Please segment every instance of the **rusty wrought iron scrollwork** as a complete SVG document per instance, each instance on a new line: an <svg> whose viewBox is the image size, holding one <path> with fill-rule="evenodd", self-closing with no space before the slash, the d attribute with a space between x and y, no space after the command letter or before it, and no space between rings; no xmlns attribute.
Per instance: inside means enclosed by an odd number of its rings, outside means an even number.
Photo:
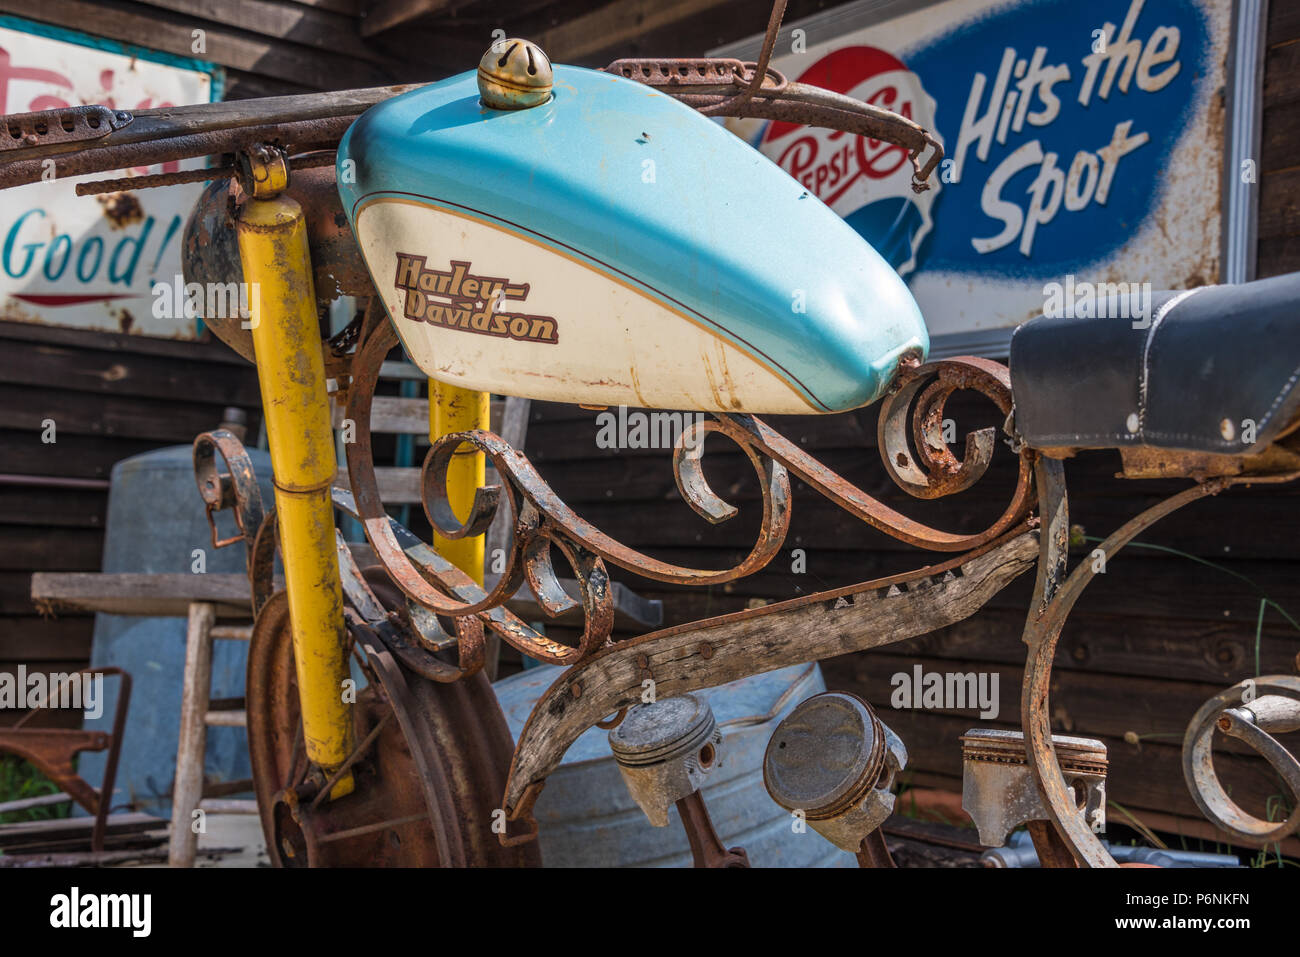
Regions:
<svg viewBox="0 0 1300 957"><path fill-rule="evenodd" d="M355 427L355 439L345 446L357 514L375 554L396 585L416 604L437 613L451 616L482 615L484 624L522 652L549 663L570 664L605 644L613 627L613 606L608 577L600 557L543 526L539 510L529 502L521 509L513 491L507 493L517 527L505 570L491 592L484 592L472 579L427 547L420 552L401 542L379 498L374 471L369 420L373 397L383 359L398 341L390 323L367 321L367 334L352 363L346 414ZM526 579L546 612L555 615L577 604L563 590L549 558L552 543L560 549L578 577L586 626L576 648L548 639L502 606ZM481 533L495 513L501 490L495 486L478 489L470 519L462 526L439 509L437 495L429 505L429 467L446 443L441 441L432 448L425 464L425 510L436 527L451 539ZM486 451L503 474L515 459L527 461L492 433L469 433L485 437Z"/></svg>
<svg viewBox="0 0 1300 957"><path fill-rule="evenodd" d="M460 432L441 437L432 445L422 468L422 503L433 530L448 540L483 534L503 505L509 508L511 535L501 576L487 591L391 521L379 499L371 450L370 411L382 361L398 340L390 324L367 318L363 340L351 364L346 413L356 434L346 448L356 512L377 557L393 581L413 603L436 614L458 619L473 615L523 653L551 663L573 666L608 645L613 625L613 604L607 565L618 566L645 578L680 585L712 585L732 581L760 571L779 552L789 529L791 514L790 473L857 519L904 542L937 552L973 551L1003 535L1025 517L1033 498L1028 455L1021 455L1017 485L1003 514L989 527L971 535L946 532L908 518L844 479L753 415L719 413L685 429L674 450L674 472L680 495L693 510L715 525L739 513L708 486L702 467L703 439L713 432L725 437L747 456L760 486L762 515L754 543L742 561L723 569L701 569L658 560L611 537L575 513L542 478L523 453L489 431ZM916 498L935 498L967 489L984 474L996 445L993 428L969 435L963 460L957 460L942 441L943 402L958 389L982 392L1005 415L1012 407L1007 369L984 359L962 358L921 365L905 361L894 390L881 407L880 452L892 479ZM467 446L487 456L502 482L478 489L468 516L462 520L451 511L445 477L454 453ZM585 628L575 647L548 639L503 607L525 582L548 616L582 605ZM560 551L578 579L578 600L563 590L551 555Z"/></svg>
<svg viewBox="0 0 1300 957"><path fill-rule="evenodd" d="M1116 862L1077 812L1076 799L1059 766L1052 741L1048 701L1055 650L1067 617L1097 572L1093 562L1081 562L1068 574L1069 516L1063 464L1058 460L1040 456L1036 465L1041 526L1038 576L1022 638L1028 649L1022 689L1021 714L1027 761L1056 832L1074 862L1081 867L1113 867ZM1271 476L1222 477L1204 481L1167 498L1130 519L1101 543L1098 550L1110 560L1143 531L1179 508L1239 484L1280 483L1296 479L1300 474L1290 473ZM1186 772L1196 800L1208 817L1250 844L1262 834L1294 827L1299 814L1278 828L1243 816L1231 801L1219 802L1219 782L1199 767L1209 761L1208 738L1195 754L1199 775ZM1194 751L1199 715L1188 732L1187 751ZM1261 824L1252 835L1251 824Z"/></svg>
<svg viewBox="0 0 1300 957"><path fill-rule="evenodd" d="M1289 732L1300 728L1300 678L1287 675L1268 675L1247 679L1212 697L1199 709L1187 727L1182 750L1183 771L1187 785L1199 809L1214 824L1247 846L1264 847L1300 831L1300 761L1268 732ZM1292 810L1284 821L1263 820L1243 810L1232 799L1218 778L1213 761L1213 737L1216 730L1240 741L1262 756L1288 788Z"/></svg>

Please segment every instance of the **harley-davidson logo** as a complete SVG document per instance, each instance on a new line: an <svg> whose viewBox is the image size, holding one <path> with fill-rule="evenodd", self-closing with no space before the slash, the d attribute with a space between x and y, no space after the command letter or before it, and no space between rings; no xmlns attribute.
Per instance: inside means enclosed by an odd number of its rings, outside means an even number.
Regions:
<svg viewBox="0 0 1300 957"><path fill-rule="evenodd" d="M426 268L426 257L398 252L395 285L405 293L404 314L408 319L480 334L525 341L556 344L558 340L557 322L553 317L512 313L502 310L506 299L523 301L529 295L530 283L512 284L508 279L473 275L470 262L452 260L447 271Z"/></svg>

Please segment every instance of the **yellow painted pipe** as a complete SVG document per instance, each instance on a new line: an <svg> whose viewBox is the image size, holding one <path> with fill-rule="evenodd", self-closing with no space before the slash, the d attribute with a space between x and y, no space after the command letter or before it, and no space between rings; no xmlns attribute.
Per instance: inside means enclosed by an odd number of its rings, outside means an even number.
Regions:
<svg viewBox="0 0 1300 957"><path fill-rule="evenodd" d="M344 680L349 678L341 586L337 562L330 488L336 472L329 405L304 215L298 203L286 196L249 200L237 223L239 248L249 295L252 334L275 483L275 496L307 757L329 773L338 768L355 748L351 708L344 700ZM350 772L336 784L330 796L339 798L354 789Z"/></svg>
<svg viewBox="0 0 1300 957"><path fill-rule="evenodd" d="M489 428L490 398L488 393L467 389L429 379L430 440L434 440L449 433ZM453 456L447 472L447 489L449 504L459 519L469 516L475 493L485 482L485 456L463 445ZM438 552L481 585L484 580L484 535L452 540L435 535L434 545Z"/></svg>

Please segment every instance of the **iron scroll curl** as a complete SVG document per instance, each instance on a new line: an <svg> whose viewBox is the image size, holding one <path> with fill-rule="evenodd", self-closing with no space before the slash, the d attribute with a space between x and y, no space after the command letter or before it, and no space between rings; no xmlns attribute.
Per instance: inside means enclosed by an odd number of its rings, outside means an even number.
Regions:
<svg viewBox="0 0 1300 957"><path fill-rule="evenodd" d="M379 498L371 449L370 412L380 366L398 339L391 325L374 315L351 364L346 415L355 427L355 440L345 446L356 509L376 556L397 587L415 604L451 619L473 615L520 652L552 664L575 665L610 644L614 616L609 564L645 578L676 585L713 585L737 580L763 569L779 551L788 533L792 512L791 473L857 519L897 539L930 551L965 552L997 539L1023 519L1034 500L1028 451L1021 454L1016 488L1001 517L973 535L943 531L908 518L841 477L752 414L714 413L684 430L674 449L673 466L678 492L689 507L713 524L724 523L740 512L708 486L702 463L705 436L719 434L744 453L755 473L761 497L761 524L744 559L724 569L703 569L662 561L620 542L581 517L557 495L524 454L490 431L476 430L442 435L430 448L421 470L421 497L426 516L437 534L451 540L484 534L502 506L508 507L510 536L500 577L487 591L425 546L417 551L399 540ZM996 443L992 428L968 435L963 459L956 459L936 431L947 398L962 388L980 392L1005 414L1011 409L1009 377L1006 368L982 358L957 358L921 365L905 362L880 411L879 450L891 479L915 498L933 499L968 489L984 475ZM487 456L501 481L477 489L468 515L462 519L453 512L447 495L447 471L453 456L466 447ZM574 646L550 640L505 608L506 602L525 584L548 617L581 607L584 629ZM552 556L558 551L573 571L579 590L576 599L564 590Z"/></svg>

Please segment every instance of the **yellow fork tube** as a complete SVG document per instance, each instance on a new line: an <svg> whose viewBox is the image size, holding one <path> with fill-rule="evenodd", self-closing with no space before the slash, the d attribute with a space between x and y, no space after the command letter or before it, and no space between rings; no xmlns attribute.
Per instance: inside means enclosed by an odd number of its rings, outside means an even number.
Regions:
<svg viewBox="0 0 1300 957"><path fill-rule="evenodd" d="M489 428L490 397L488 393L467 389L429 379L430 440L434 440L448 433ZM469 515L476 490L485 483L485 456L463 445L453 456L447 473L447 489L449 504L458 517L463 519ZM481 585L484 579L484 535L452 540L435 535L435 547L438 552Z"/></svg>
<svg viewBox="0 0 1300 957"><path fill-rule="evenodd" d="M274 475L277 516L284 566L306 754L328 774L339 767L354 749L352 715L344 699L344 680L349 677L343 609L330 490L336 470L325 374L304 216L297 201L284 197L248 200L238 220L238 241L249 298L255 354ZM350 772L335 785L331 797L342 797L354 788Z"/></svg>

